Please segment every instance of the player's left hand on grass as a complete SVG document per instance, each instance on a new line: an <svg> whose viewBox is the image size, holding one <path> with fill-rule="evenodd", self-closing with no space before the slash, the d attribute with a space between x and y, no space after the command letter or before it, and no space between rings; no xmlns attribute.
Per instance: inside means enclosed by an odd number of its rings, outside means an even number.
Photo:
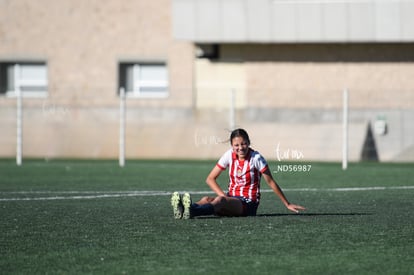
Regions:
<svg viewBox="0 0 414 275"><path fill-rule="evenodd" d="M290 210L296 213L299 213L300 210L306 210L305 208L299 205L291 204L290 204L286 207Z"/></svg>

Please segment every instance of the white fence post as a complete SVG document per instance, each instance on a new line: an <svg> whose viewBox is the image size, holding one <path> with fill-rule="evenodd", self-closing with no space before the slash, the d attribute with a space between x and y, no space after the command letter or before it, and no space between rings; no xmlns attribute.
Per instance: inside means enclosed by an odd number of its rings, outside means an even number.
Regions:
<svg viewBox="0 0 414 275"><path fill-rule="evenodd" d="M343 93L343 130L342 151L342 170L346 170L348 166L348 90L344 88Z"/></svg>
<svg viewBox="0 0 414 275"><path fill-rule="evenodd" d="M119 143L119 165L120 167L124 167L125 163L125 121L126 113L125 94L125 90L122 86L119 91L120 97L120 114Z"/></svg>
<svg viewBox="0 0 414 275"><path fill-rule="evenodd" d="M230 94L230 100L229 117L229 123L230 131L233 131L235 127L235 90L233 89L231 89Z"/></svg>
<svg viewBox="0 0 414 275"><path fill-rule="evenodd" d="M16 151L16 163L18 166L22 165L22 125L23 121L22 110L22 94L20 86L18 72L19 74L19 65L15 65L14 72L14 78L16 97Z"/></svg>

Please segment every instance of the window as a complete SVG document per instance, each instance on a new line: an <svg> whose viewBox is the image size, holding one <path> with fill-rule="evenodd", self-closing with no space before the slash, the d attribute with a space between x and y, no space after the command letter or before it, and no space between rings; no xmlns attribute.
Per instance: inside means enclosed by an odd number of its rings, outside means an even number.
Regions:
<svg viewBox="0 0 414 275"><path fill-rule="evenodd" d="M47 67L45 63L35 62L24 62L20 63L10 62L2 62L0 65L0 94L11 96L15 96L19 87L23 96L46 96L48 83L47 76Z"/></svg>
<svg viewBox="0 0 414 275"><path fill-rule="evenodd" d="M168 73L166 65L162 63L121 63L119 73L119 86L125 88L126 96L147 97L164 97L168 96Z"/></svg>

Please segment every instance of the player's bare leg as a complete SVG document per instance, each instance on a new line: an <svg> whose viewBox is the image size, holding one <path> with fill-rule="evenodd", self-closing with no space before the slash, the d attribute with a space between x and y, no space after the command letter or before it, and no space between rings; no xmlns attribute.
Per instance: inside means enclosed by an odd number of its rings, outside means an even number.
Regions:
<svg viewBox="0 0 414 275"><path fill-rule="evenodd" d="M206 196L202 198L197 202L196 202L197 204L202 205L209 203L212 203L213 202L215 198L214 197L210 197Z"/></svg>
<svg viewBox="0 0 414 275"><path fill-rule="evenodd" d="M222 196L218 196L213 200L212 205L214 206L215 212L217 215L224 216L239 216L243 215L243 205L241 201L237 198L228 197Z"/></svg>

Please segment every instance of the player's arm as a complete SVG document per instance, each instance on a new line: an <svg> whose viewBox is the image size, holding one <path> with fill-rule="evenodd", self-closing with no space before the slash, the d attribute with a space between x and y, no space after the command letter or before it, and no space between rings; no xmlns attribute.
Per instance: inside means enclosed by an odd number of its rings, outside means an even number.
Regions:
<svg viewBox="0 0 414 275"><path fill-rule="evenodd" d="M266 169L263 173L262 175L266 182L273 191L281 200L286 207L290 210L294 212L299 213L299 210L305 210L305 208L299 205L291 204L287 199L283 192L279 186L273 178L269 169Z"/></svg>
<svg viewBox="0 0 414 275"><path fill-rule="evenodd" d="M209 186L213 192L214 192L219 196L225 196L225 194L219 185L218 186L217 179L219 175L220 175L223 170L221 169L216 165L211 171L209 175L207 177L206 182Z"/></svg>

